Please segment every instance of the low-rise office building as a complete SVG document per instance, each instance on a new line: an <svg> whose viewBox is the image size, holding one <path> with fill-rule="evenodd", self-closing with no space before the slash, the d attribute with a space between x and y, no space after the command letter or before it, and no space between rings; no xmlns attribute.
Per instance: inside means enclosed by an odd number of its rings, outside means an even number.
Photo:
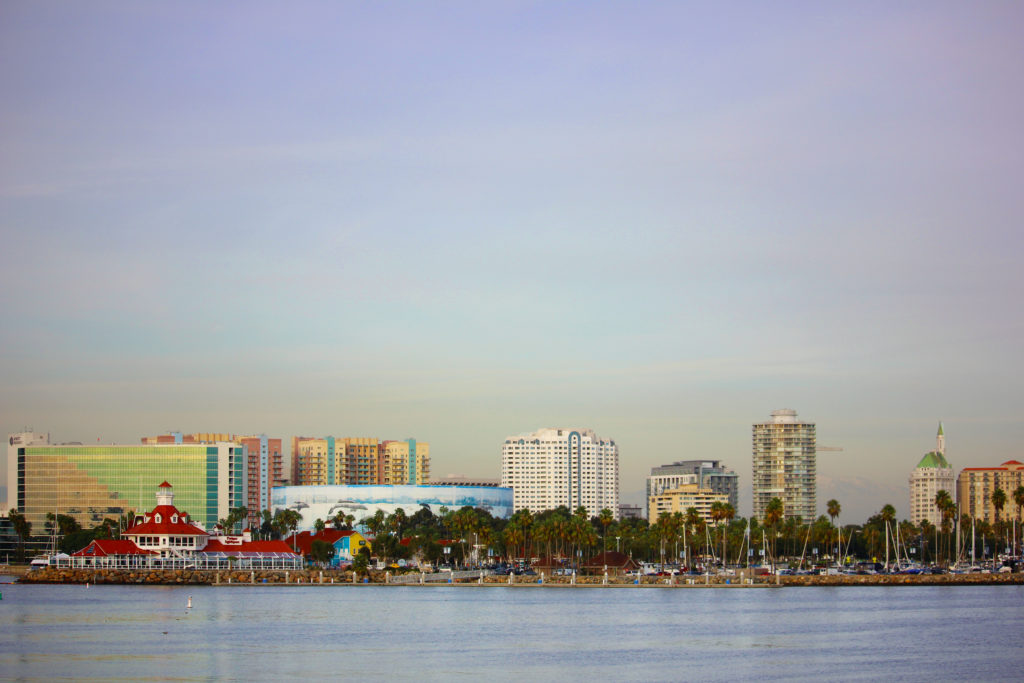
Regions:
<svg viewBox="0 0 1024 683"><path fill-rule="evenodd" d="M711 521L711 508L714 503L729 503L728 496L700 486L695 483L688 483L651 496L648 503L649 514L648 523L655 523L662 512L672 514L678 512L684 514L691 508L695 508L699 516L707 522Z"/></svg>

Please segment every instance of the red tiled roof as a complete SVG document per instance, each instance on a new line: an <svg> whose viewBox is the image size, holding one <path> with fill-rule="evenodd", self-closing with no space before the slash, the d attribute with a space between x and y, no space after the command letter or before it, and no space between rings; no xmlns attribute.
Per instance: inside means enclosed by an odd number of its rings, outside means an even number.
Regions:
<svg viewBox="0 0 1024 683"><path fill-rule="evenodd" d="M207 532L186 521L188 517L187 513L181 513L173 505L158 506L141 518L151 520L138 523L123 533L123 535L207 535ZM175 523L170 520L176 513L179 517L179 521ZM158 513L161 517L161 523L153 521Z"/></svg>
<svg viewBox="0 0 1024 683"><path fill-rule="evenodd" d="M159 488L172 488L171 484L169 484L166 480L157 487Z"/></svg>
<svg viewBox="0 0 1024 683"><path fill-rule="evenodd" d="M1015 460L1012 460L1002 463L1003 466L1015 465L1018 466L1024 466L1024 463Z"/></svg>
<svg viewBox="0 0 1024 683"><path fill-rule="evenodd" d="M279 540L259 541L250 541L239 544L226 544L218 539L211 539L202 550L202 552L223 552L229 554L234 552L287 553L293 553L291 546L284 542Z"/></svg>
<svg viewBox="0 0 1024 683"><path fill-rule="evenodd" d="M298 550L303 554L310 554L313 541L318 540L326 542L332 545L342 538L354 535L356 532L349 530L326 529L319 533L312 533L308 531L301 532L296 535L287 537L283 541L291 548L294 543Z"/></svg>
<svg viewBox="0 0 1024 683"><path fill-rule="evenodd" d="M135 555L156 554L151 551L144 550L135 545L133 541L121 539L99 539L93 541L86 547L74 553L73 556L78 557L103 557L113 555Z"/></svg>

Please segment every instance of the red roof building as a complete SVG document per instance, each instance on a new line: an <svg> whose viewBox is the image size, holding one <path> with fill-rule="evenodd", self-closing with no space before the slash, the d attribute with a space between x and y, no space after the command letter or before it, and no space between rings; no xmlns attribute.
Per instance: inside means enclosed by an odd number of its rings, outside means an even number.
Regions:
<svg viewBox="0 0 1024 683"><path fill-rule="evenodd" d="M314 532L304 531L282 540L289 548L295 547L302 555L307 556L311 555L313 542L318 540L328 543L334 547L334 555L331 560L331 565L337 565L343 562L350 562L354 559L354 555L363 547L370 548L369 542L358 532L350 530L325 529L320 532Z"/></svg>
<svg viewBox="0 0 1024 683"><path fill-rule="evenodd" d="M210 534L184 512L173 506L173 487L165 481L158 487L156 507L147 513L137 516L132 527L122 532L123 539L95 540L85 548L73 554L68 561L71 566L90 566L176 568L299 569L303 565L302 556L282 541L252 541L248 530L240 536L226 536Z"/></svg>

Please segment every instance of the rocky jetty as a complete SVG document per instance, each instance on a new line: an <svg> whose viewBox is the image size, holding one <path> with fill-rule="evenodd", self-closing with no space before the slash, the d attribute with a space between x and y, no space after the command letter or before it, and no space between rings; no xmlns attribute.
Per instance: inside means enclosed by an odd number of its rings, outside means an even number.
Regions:
<svg viewBox="0 0 1024 683"><path fill-rule="evenodd" d="M387 584L391 575L387 572L371 571L367 582L361 575L355 582L351 571L308 570L294 571L239 571L161 570L137 569L133 570L60 568L50 567L27 573L19 579L22 583L120 584L163 585L246 585L257 584L322 585ZM752 578L731 576L709 577L698 576L662 577L641 577L638 584L634 577L610 576L607 584L613 586L715 586L774 585L795 587L810 586L1014 585L1024 584L1024 573L917 575L887 575L781 576L763 575ZM604 584L603 576L576 576L576 586L599 586ZM511 585L540 585L541 576L514 576ZM571 585L573 578L564 576L544 577L543 585ZM510 584L507 576L488 576L482 581L486 585ZM457 579L456 584L479 584L478 578ZM429 583L425 585L449 585L445 583Z"/></svg>

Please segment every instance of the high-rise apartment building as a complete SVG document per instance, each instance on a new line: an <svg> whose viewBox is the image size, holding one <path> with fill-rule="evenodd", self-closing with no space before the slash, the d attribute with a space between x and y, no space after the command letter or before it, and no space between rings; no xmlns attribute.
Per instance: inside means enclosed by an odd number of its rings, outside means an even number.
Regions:
<svg viewBox="0 0 1024 683"><path fill-rule="evenodd" d="M589 516L597 515L606 507L615 515L619 515L619 492L618 447L612 439L599 439L592 430L546 428L532 433L507 438L502 449L502 487L513 488L514 510L526 509L538 512L563 505L573 511L580 506L585 507Z"/></svg>
<svg viewBox="0 0 1024 683"><path fill-rule="evenodd" d="M406 485L424 485L430 480L430 444L412 439L379 442L374 438L357 437L353 438L324 437L320 438L299 438L293 441L294 457L293 485L379 485L383 484Z"/></svg>
<svg viewBox="0 0 1024 683"><path fill-rule="evenodd" d="M734 509L738 507L738 473L724 466L719 460L687 460L652 468L651 473L647 480L647 499L683 485L695 484L716 494L726 495L728 503L732 505ZM651 518L651 511L648 507L648 518Z"/></svg>
<svg viewBox="0 0 1024 683"><path fill-rule="evenodd" d="M180 506L197 521L211 528L233 508L247 504L244 447L231 441L209 444L95 445L67 444L46 444L24 445L11 438L8 449L9 470L13 467L16 482L8 502L24 514L38 531L44 528L47 513L69 515L87 528L97 525L105 518L150 509L153 487L165 480L174 480Z"/></svg>
<svg viewBox="0 0 1024 683"><path fill-rule="evenodd" d="M285 484L283 472L284 460L282 452L282 440L278 438L268 438L265 434L256 436L238 436L233 440L245 448L247 487L247 503L249 525L259 526L261 519L261 511L271 509L271 491L273 487Z"/></svg>
<svg viewBox="0 0 1024 683"><path fill-rule="evenodd" d="M952 498L954 494L955 477L953 469L945 458L945 439L943 426L940 421L936 441L936 449L923 456L909 477L910 497L910 521L915 524L919 524L925 519L935 526L940 526L942 521L941 513L935 505L936 494L941 490L947 491Z"/></svg>
<svg viewBox="0 0 1024 683"><path fill-rule="evenodd" d="M979 521L983 520L991 524L996 522L996 509L992 499L996 489L1001 489L1006 497L1005 503L999 515L1001 521L1015 520L1022 521L1020 512L1012 497L1017 488L1024 485L1024 464L1015 460L1010 460L997 467L969 467L962 470L957 478L956 491L956 500L960 514L965 514Z"/></svg>
<svg viewBox="0 0 1024 683"><path fill-rule="evenodd" d="M429 444L411 439L399 441L383 441L380 445L381 458L380 463L381 471L379 476L384 484L401 485L427 485L430 481L430 469Z"/></svg>
<svg viewBox="0 0 1024 683"><path fill-rule="evenodd" d="M785 518L799 517L806 521L814 521L816 513L816 424L799 421L795 410L782 409L773 411L768 422L754 424L752 428L753 454L752 488L753 498L753 515L762 520L771 498L778 498L782 501Z"/></svg>

